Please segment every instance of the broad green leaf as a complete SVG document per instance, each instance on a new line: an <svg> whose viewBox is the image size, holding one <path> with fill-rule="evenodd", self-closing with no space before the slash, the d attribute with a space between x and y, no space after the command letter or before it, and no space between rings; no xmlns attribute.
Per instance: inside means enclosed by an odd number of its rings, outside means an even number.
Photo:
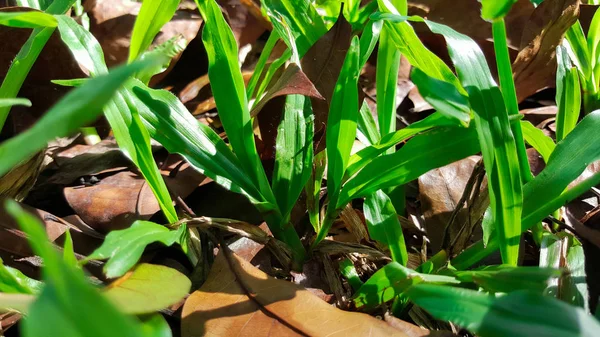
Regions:
<svg viewBox="0 0 600 337"><path fill-rule="evenodd" d="M489 292L504 292L506 293L518 290L527 290L537 292L541 294L546 287L549 279L561 277L561 270L550 268L528 267L517 267L504 265L498 266L488 266L469 271L461 271L452 273L460 282L472 282Z"/></svg>
<svg viewBox="0 0 600 337"><path fill-rule="evenodd" d="M485 167L487 171L490 196L490 203L495 226L499 236L502 259L506 264L517 265L519 249L521 213L523 197L520 173L520 167L515 140L512 134L507 112L501 92L494 81L483 53L477 44L470 38L453 30L448 27L415 17L414 20L425 22L434 33L443 35L446 40L450 56L453 61L462 84L467 90L471 107L475 113L475 122Z"/></svg>
<svg viewBox="0 0 600 337"><path fill-rule="evenodd" d="M107 286L103 292L104 296L110 300L117 307L122 311L129 314L146 314L161 310L171 305L176 303L187 295L191 286L190 280L184 275L175 269L164 266L144 263L138 265L131 271Z"/></svg>
<svg viewBox="0 0 600 337"><path fill-rule="evenodd" d="M27 235L34 252L42 258L44 262L43 274L45 285L40 295L29 309L28 314L22 325L23 336L27 337L50 336L84 336L105 337L118 335L129 336L144 336L140 325L132 318L123 315L98 292L94 287L87 283L83 275L73 268L65 263L49 242L41 222L32 215L24 211L16 202L11 201L6 204L8 213L14 217Z"/></svg>
<svg viewBox="0 0 600 337"><path fill-rule="evenodd" d="M25 98L0 98L0 107L9 107L17 105L29 107L31 106L31 101Z"/></svg>
<svg viewBox="0 0 600 337"><path fill-rule="evenodd" d="M409 141L396 153L375 158L354 176L348 180L341 191L338 203L339 208L353 199L368 195L378 190L405 184L417 178L421 175L431 170L448 164L479 152L479 147L477 141L477 134L473 128L466 129L453 127L430 131L416 136Z"/></svg>
<svg viewBox="0 0 600 337"><path fill-rule="evenodd" d="M558 67L556 77L556 101L558 109L556 117L556 137L557 141L564 139L566 135L574 129L578 121L581 107L581 90L578 72L576 68L572 67L566 48L563 46L558 46L556 50L556 58L558 63Z"/></svg>
<svg viewBox="0 0 600 337"><path fill-rule="evenodd" d="M496 297L471 290L428 284L421 284L409 288L405 293L413 302L426 310L436 318L450 321L481 337L520 336L570 336L590 337L595 336L600 329L600 323L581 309L552 298L525 291L519 291L503 296Z"/></svg>
<svg viewBox="0 0 600 337"><path fill-rule="evenodd" d="M75 132L78 128L94 121L99 113L98 107L104 106L113 96L115 92L130 76L144 68L155 63L157 59L149 59L123 67L116 68L107 75L98 77L89 81L82 86L70 92L48 111L31 128L8 140L0 145L0 157L4 159L0 164L0 175L3 175L16 165L46 146L47 142L57 137L66 137Z"/></svg>
<svg viewBox="0 0 600 337"><path fill-rule="evenodd" d="M403 266L396 262L391 262L379 270L368 279L357 292L354 299L355 305L358 307L372 308L395 298L416 284L423 283L450 284L457 284L461 282L450 276L422 274Z"/></svg>
<svg viewBox="0 0 600 337"><path fill-rule="evenodd" d="M360 69L359 64L360 48L358 39L356 35L352 40L346 56L332 96L327 123L326 140L327 165L327 186L330 202L325 219L318 233L313 245L317 244L325 238L337 213L337 202L343 179L350 156L353 144L356 137L359 102L357 86Z"/></svg>
<svg viewBox="0 0 600 337"><path fill-rule="evenodd" d="M366 145L370 145L377 144L381 138L379 133L377 124L376 123L371 110L369 107L368 102L364 101L359 112L357 123L357 137L359 141Z"/></svg>
<svg viewBox="0 0 600 337"><path fill-rule="evenodd" d="M550 157L556 146L553 140L549 136L545 135L543 131L537 128L532 124L528 121L521 121L521 127L525 141L529 144L536 150L540 153L546 163L548 163Z"/></svg>
<svg viewBox="0 0 600 337"><path fill-rule="evenodd" d="M159 242L167 246L177 243L181 244L185 238L186 232L186 226L182 225L176 230L171 230L161 225L151 222L138 220L129 228L110 232L106 237L102 245L91 254L86 259L107 260L103 269L107 278L113 278L122 276L134 266L138 261L147 245L155 242Z"/></svg>
<svg viewBox="0 0 600 337"><path fill-rule="evenodd" d="M18 28L32 28L55 27L57 26L57 21L52 15L41 12L33 11L26 12L4 12L0 13L0 25Z"/></svg>
<svg viewBox="0 0 600 337"><path fill-rule="evenodd" d="M418 89L423 98L440 113L452 119L458 120L463 127L468 127L471 119L471 109L469 105L469 99L459 91L457 90L455 86L447 82L436 79L429 76L418 68L414 68L411 75L411 79Z"/></svg>
<svg viewBox="0 0 600 337"><path fill-rule="evenodd" d="M244 172L237 158L230 149L223 141L210 127L198 122L176 96L167 91L150 89L139 81L132 81L132 92L145 108L139 110L140 116L151 137L160 143L171 153L177 153L181 155L195 168L229 190L239 193L246 193L254 202L263 198L250 179Z"/></svg>
<svg viewBox="0 0 600 337"><path fill-rule="evenodd" d="M275 162L272 183L274 195L284 218L288 216L309 179L311 173L313 158L314 119L310 98L300 95L287 95L283 116L277 132Z"/></svg>
<svg viewBox="0 0 600 337"><path fill-rule="evenodd" d="M254 136L243 79L238 63L238 48L232 32L225 20L220 8L214 0L196 1L205 23L202 38L206 49L209 61L209 67L208 72L212 90L222 124L227 134L232 148L245 172L249 175L255 185L264 195L266 202L274 203L273 197L255 145Z"/></svg>
<svg viewBox="0 0 600 337"><path fill-rule="evenodd" d="M4 265L2 259L0 259L0 293L7 293L30 294L38 293L40 290L42 285L39 281L30 278L25 275L17 269L10 267Z"/></svg>
<svg viewBox="0 0 600 337"><path fill-rule="evenodd" d="M436 112L420 121L413 123L407 127L385 136L377 143L363 149L351 156L347 169L346 176L351 177L355 175L355 174L377 157L388 149L418 134L432 129L438 126L450 126L456 124L446 118L441 114Z"/></svg>
<svg viewBox="0 0 600 337"><path fill-rule="evenodd" d="M512 7L518 0L480 0L482 5L482 18L489 21L495 21L504 18L508 13Z"/></svg>
<svg viewBox="0 0 600 337"><path fill-rule="evenodd" d="M408 255L401 225L399 221L397 213L389 197L383 191L379 190L366 198L364 205L364 213L370 237L375 240L386 246L390 249L392 260L406 266L408 259Z"/></svg>
<svg viewBox="0 0 600 337"><path fill-rule="evenodd" d="M134 25L131 40L129 52L128 63L134 60L148 49L155 37L160 31L164 24L170 21L177 9L179 4L179 0L144 0L142 4Z"/></svg>
<svg viewBox="0 0 600 337"><path fill-rule="evenodd" d="M113 99L104 107L104 114L110 124L116 140L120 148L125 154L138 168L148 183L168 221L172 223L176 222L178 218L165 183L153 158L149 135L139 116L140 107L136 105L131 93L124 89L119 89ZM92 77L102 74L107 71L102 50L98 42L93 35L75 22L72 18L65 16L59 16L59 30L63 41L69 48L77 61L90 71ZM153 63L153 69L158 64L163 65L168 56L161 53L157 53L147 58L158 61Z"/></svg>

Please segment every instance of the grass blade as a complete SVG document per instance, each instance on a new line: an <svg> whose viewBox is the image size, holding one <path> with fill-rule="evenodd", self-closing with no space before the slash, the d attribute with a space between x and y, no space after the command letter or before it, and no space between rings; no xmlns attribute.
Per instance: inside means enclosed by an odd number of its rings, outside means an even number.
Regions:
<svg viewBox="0 0 600 337"><path fill-rule="evenodd" d="M3 99L0 99L0 107L8 107L18 105L22 106L31 107L31 103L32 102L27 99L23 98L7 98Z"/></svg>
<svg viewBox="0 0 600 337"><path fill-rule="evenodd" d="M160 31L164 24L170 21L177 9L179 4L179 0L147 0L143 1L138 15L135 22L131 38L131 42L129 50L128 63L134 60L147 50L155 37Z"/></svg>
<svg viewBox="0 0 600 337"><path fill-rule="evenodd" d="M379 133L375 120L367 102L364 101L361 108L359 112L357 123L357 137L363 144L370 145L376 144L381 140Z"/></svg>
<svg viewBox="0 0 600 337"><path fill-rule="evenodd" d="M496 21L504 18L508 13L512 7L518 0L481 0L482 6L482 18L489 21Z"/></svg>
<svg viewBox="0 0 600 337"><path fill-rule="evenodd" d="M397 213L389 197L383 191L379 190L366 198L364 205L364 212L369 232L370 237L375 240L386 246L390 249L392 260L406 266L408 259L408 255L401 225L399 221Z"/></svg>
<svg viewBox="0 0 600 337"><path fill-rule="evenodd" d="M543 131L537 128L527 121L521 121L521 125L524 137L526 142L531 145L534 149L538 151L543 158L547 164L556 146L553 140L549 137L545 135Z"/></svg>
<svg viewBox="0 0 600 337"><path fill-rule="evenodd" d="M576 68L572 67L566 48L563 46L558 46L556 50L556 55L558 66L556 77L556 101L558 109L556 117L556 137L557 141L564 139L575 127L579 118L581 107L581 90L580 86L579 75Z"/></svg>
<svg viewBox="0 0 600 337"><path fill-rule="evenodd" d="M28 12L16 12L0 13L0 25L17 28L33 28L56 27L57 23L56 19L51 15L41 12L33 11Z"/></svg>
<svg viewBox="0 0 600 337"><path fill-rule="evenodd" d="M88 81L83 85L69 93L48 111L31 128L8 140L0 145L0 157L4 159L0 164L0 175L4 175L12 168L47 145L48 141L58 137L65 137L70 135L83 125L93 122L97 117L99 113L98 107L102 107L110 100L121 85L136 72L155 63L155 58L135 63L125 67L116 68L108 74Z"/></svg>

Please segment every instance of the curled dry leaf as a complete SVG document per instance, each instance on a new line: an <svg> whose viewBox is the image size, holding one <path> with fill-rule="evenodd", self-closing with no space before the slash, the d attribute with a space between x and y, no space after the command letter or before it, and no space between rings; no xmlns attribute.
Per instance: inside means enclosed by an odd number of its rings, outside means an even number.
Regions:
<svg viewBox="0 0 600 337"><path fill-rule="evenodd" d="M238 257L232 254L229 259L222 253L217 256L207 281L200 289L189 296L183 308L182 317L182 335L186 337L211 335L218 336L328 336L366 335L377 336L408 336L382 321L365 314L346 312L333 307L304 289L289 282L272 278Z"/></svg>
<svg viewBox="0 0 600 337"><path fill-rule="evenodd" d="M425 219L425 224L432 250L436 253L443 246L444 234L454 211L459 203L471 179L472 173L480 158L472 156L429 172L418 178L422 211ZM480 198L473 204L479 207L467 208L460 208L447 234L451 236L444 239L450 243L456 239L464 226L469 225L466 234L470 237L473 225L482 217L486 207L486 202L477 202ZM478 194L484 196L488 194L483 192Z"/></svg>
<svg viewBox="0 0 600 337"><path fill-rule="evenodd" d="M579 0L558 0L554 1L544 1L535 9L524 28L521 43L522 48L513 64L513 69L518 100L522 100L542 89L554 85L556 64L555 52L556 48L561 42L565 33L575 22L579 14Z"/></svg>

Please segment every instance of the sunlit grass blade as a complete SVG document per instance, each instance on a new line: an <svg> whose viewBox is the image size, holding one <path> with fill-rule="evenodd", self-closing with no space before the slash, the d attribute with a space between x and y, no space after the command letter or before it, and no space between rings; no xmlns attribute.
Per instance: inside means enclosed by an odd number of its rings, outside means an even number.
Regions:
<svg viewBox="0 0 600 337"><path fill-rule="evenodd" d="M377 57L376 80L377 112L380 135L383 136L396 131L396 96L398 76L400 61L400 52L396 47L390 35L388 27L384 27L380 36Z"/></svg>
<svg viewBox="0 0 600 337"><path fill-rule="evenodd" d="M33 8L39 10L43 11L53 2L50 0L16 0L17 6Z"/></svg>
<svg viewBox="0 0 600 337"><path fill-rule="evenodd" d="M379 133L375 120L367 102L365 101L361 107L358 118L357 123L357 138L366 145L371 145L376 144L381 140Z"/></svg>
<svg viewBox="0 0 600 337"><path fill-rule="evenodd" d="M571 62L567 53L567 49L563 46L558 46L556 50L556 56L558 67L556 77L556 101L558 109L556 117L556 137L557 141L564 139L575 127L579 118L581 107L581 90L579 78L579 74L576 68L571 66Z"/></svg>
<svg viewBox="0 0 600 337"><path fill-rule="evenodd" d="M408 259L408 255L401 225L399 221L397 213L389 197L383 191L379 190L366 198L364 205L364 212L369 232L370 237L375 240L386 246L390 249L392 260L406 266Z"/></svg>
<svg viewBox="0 0 600 337"><path fill-rule="evenodd" d="M525 337L534 335L541 336L581 336L592 337L600 330L600 323L581 309L567 304L559 300L526 291L513 292L507 295L498 297L472 290L429 284L419 284L408 289L405 294L416 304L422 307L436 318L450 321L482 337L507 336L520 336Z"/></svg>
<svg viewBox="0 0 600 337"><path fill-rule="evenodd" d="M520 231L524 232L553 212L568 202L573 200L600 182L600 174L596 173L578 184L568 189L568 185L583 173L588 164L600 159L600 148L588 141L595 136L600 125L600 111L596 111L585 117L567 137L557 144L551 156L545 169L537 176L523 187L523 211ZM493 236L485 249L482 243L478 243L463 252L452 261L452 265L458 269L467 268L493 252L499 247L497 238Z"/></svg>
<svg viewBox="0 0 600 337"><path fill-rule="evenodd" d="M526 267L519 267L503 265L497 266L486 266L478 268L474 270L451 272L460 282L469 282L474 283L486 291L494 293L507 293L519 290L528 290L542 294L550 279L557 279L564 273L559 269L534 267L530 266Z"/></svg>
<svg viewBox="0 0 600 337"><path fill-rule="evenodd" d="M121 88L104 109L104 114L110 124L116 140L120 148L126 155L138 168L148 183L167 219L171 223L176 222L178 217L166 185L154 160L150 143L150 137L139 116L138 108L132 98L132 94ZM69 48L77 61L89 70L92 77L107 72L102 49L93 35L75 22L72 18L65 16L59 16L59 30L63 41ZM149 58L159 62L151 62L153 66L164 63L168 56L157 54Z"/></svg>
<svg viewBox="0 0 600 337"><path fill-rule="evenodd" d="M341 207L353 199L365 196L378 190L405 184L417 178L428 171L448 164L479 152L479 146L477 142L477 134L473 128L450 127L432 131L415 136L400 149L396 153L375 158L354 176L345 183L339 197L337 207Z"/></svg>
<svg viewBox="0 0 600 337"><path fill-rule="evenodd" d="M284 218L288 216L297 200L303 188L307 183L311 173L313 157L314 117L312 111L310 98L300 95L288 95L282 119L277 131L275 162L272 183L274 193L280 209Z"/></svg>
<svg viewBox="0 0 600 337"><path fill-rule="evenodd" d="M176 0L147 0L143 1L135 22L131 38L131 42L129 50L128 63L134 60L147 50L155 37L159 32L163 25L170 21L178 7L180 1Z"/></svg>
<svg viewBox="0 0 600 337"><path fill-rule="evenodd" d="M57 27L57 21L52 15L41 12L30 11L28 12L6 12L0 13L0 25L18 28L32 28Z"/></svg>
<svg viewBox="0 0 600 337"><path fill-rule="evenodd" d="M55 138L68 136L75 132L78 128L94 121L97 117L100 111L99 107L103 107L113 96L120 86L134 73L156 62L153 58L129 66L117 68L107 75L101 76L86 82L83 86L72 91L64 97L38 120L31 128L8 140L0 145L0 155L3 159L0 164L0 175L4 174L12 168L47 145L47 142Z"/></svg>
<svg viewBox="0 0 600 337"><path fill-rule="evenodd" d="M146 84L148 84L153 76L162 73L168 68L171 63L171 60L184 50L186 46L186 40L180 36L177 36L157 46L150 51L142 53L139 58L142 59L156 55L162 55L165 59L164 63L148 69L143 72L136 74L136 78Z"/></svg>
<svg viewBox="0 0 600 337"><path fill-rule="evenodd" d="M358 98L358 77L360 72L359 63L360 49L358 37L354 37L349 48L334 90L327 123L326 141L327 161L327 185L330 205L327 210L327 215L318 233L313 246L325 238L337 209L337 201L342 182L356 135L359 105Z"/></svg>
<svg viewBox="0 0 600 337"><path fill-rule="evenodd" d="M23 98L7 98L5 99L0 99L0 107L8 107L17 105L22 106L30 107L32 102L27 99Z"/></svg>
<svg viewBox="0 0 600 337"><path fill-rule="evenodd" d="M521 121L521 125L525 141L529 144L536 150L540 153L546 163L548 163L550 157L556 146L553 140L549 136L545 135L543 131L537 128L527 121Z"/></svg>
<svg viewBox="0 0 600 337"><path fill-rule="evenodd" d="M379 21L369 21L364 29L360 38L360 63L361 67L365 65L372 53L376 46L380 36L383 25L383 22Z"/></svg>
<svg viewBox="0 0 600 337"><path fill-rule="evenodd" d="M593 77L595 81L594 85L597 93L600 92L600 9L597 8L594 16L591 22L589 27L587 39L588 45L588 50L590 54L591 60L591 68L593 72Z"/></svg>
<svg viewBox="0 0 600 337"><path fill-rule="evenodd" d="M246 88L247 96L248 100L254 97L255 90L258 83L261 77L268 60L276 44L279 40L279 34L274 29L270 34L258 60L253 73L250 79Z"/></svg>
<svg viewBox="0 0 600 337"><path fill-rule="evenodd" d="M29 309L28 314L22 326L24 337L49 336L81 336L93 331L96 336L104 336L125 335L135 337L145 335L139 323L133 318L123 315L98 292L92 285L88 284L82 273L65 263L62 258L49 242L42 223L34 216L26 212L14 201L9 201L6 205L8 213L15 218L27 236L33 251L43 259L44 265L42 270L45 285L40 295ZM46 324L48 319L52 320L53 324ZM94 320L89 319L90 314L94 316Z"/></svg>

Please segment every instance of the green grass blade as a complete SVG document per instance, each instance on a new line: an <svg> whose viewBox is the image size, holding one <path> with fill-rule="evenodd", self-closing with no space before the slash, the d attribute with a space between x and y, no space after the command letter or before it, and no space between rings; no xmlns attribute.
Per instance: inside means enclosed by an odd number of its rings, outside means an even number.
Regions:
<svg viewBox="0 0 600 337"><path fill-rule="evenodd" d="M594 84L596 92L600 92L600 9L596 9L595 15L594 15L589 28L587 40L588 44L588 52L590 53L591 61L591 69L592 67L595 82Z"/></svg>
<svg viewBox="0 0 600 337"><path fill-rule="evenodd" d="M405 184L417 178L421 175L431 170L448 164L479 152L479 147L477 141L477 134L473 128L468 129L454 127L435 130L415 136L400 149L396 153L375 158L354 176L345 183L340 194L337 206L339 208L355 198L366 196L378 190Z"/></svg>
<svg viewBox="0 0 600 337"><path fill-rule="evenodd" d="M129 51L128 62L132 62L149 48L156 35L160 32L160 30L165 24L171 20L177 9L179 4L179 0L144 0L135 22L131 38L131 42Z"/></svg>
<svg viewBox="0 0 600 337"><path fill-rule="evenodd" d="M300 95L287 95L283 116L277 132L275 163L272 182L273 191L283 216L287 218L309 178L311 173L313 157L314 117L312 111L310 98Z"/></svg>
<svg viewBox="0 0 600 337"><path fill-rule="evenodd" d="M421 284L411 287L406 291L406 295L416 304L422 307L436 318L450 321L481 337L517 336L521 337L534 336L580 336L591 337L597 334L600 328L600 323L581 309L556 299L525 291L520 291L497 297L472 290L427 284Z"/></svg>
<svg viewBox="0 0 600 337"><path fill-rule="evenodd" d="M525 141L540 153L546 163L549 161L550 157L556 146L553 140L549 136L545 135L543 131L539 129L534 126L528 121L520 121Z"/></svg>
<svg viewBox="0 0 600 337"><path fill-rule="evenodd" d="M176 222L178 218L168 190L153 157L148 131L144 127L138 113L140 107L136 106L131 93L124 89L120 89L110 102L104 107L104 114L112 128L116 140L120 148L125 154L138 168L148 183L167 219L171 223ZM65 16L58 16L59 30L63 41L69 48L77 61L89 70L92 77L107 72L102 49L93 35L75 22L72 18ZM152 62L153 66L164 63L167 57L161 53L149 58L160 62Z"/></svg>
<svg viewBox="0 0 600 337"><path fill-rule="evenodd" d="M396 47L390 35L388 27L384 27L381 33L377 57L376 79L377 113L379 125L380 135L383 136L396 131L396 96L398 76L400 61L400 52Z"/></svg>
<svg viewBox="0 0 600 337"><path fill-rule="evenodd" d="M78 128L94 121L98 117L99 107L103 106L110 100L121 85L132 75L145 67L152 65L156 60L150 59L127 66L114 69L111 73L88 81L80 87L70 92L48 111L31 128L8 140L0 145L0 157L4 159L0 164L0 175L4 175L16 165L46 146L48 141L58 137L66 137L75 132Z"/></svg>
<svg viewBox="0 0 600 337"><path fill-rule="evenodd" d="M364 205L364 213L370 237L375 240L386 246L390 249L392 260L406 266L408 261L408 255L401 225L398 218L396 211L389 197L383 191L379 190L366 198Z"/></svg>
<svg viewBox="0 0 600 337"><path fill-rule="evenodd" d="M0 25L2 25L17 28L33 28L56 27L57 23L56 19L51 15L41 12L32 11L28 12L8 12L0 13Z"/></svg>
<svg viewBox="0 0 600 337"><path fill-rule="evenodd" d="M449 126L455 124L439 113L436 112L422 120L414 123L405 128L383 137L379 142L359 151L350 158L346 172L346 177L352 177L359 171L377 157L388 149L418 134L432 129L438 126Z"/></svg>
<svg viewBox="0 0 600 337"><path fill-rule="evenodd" d="M358 77L360 72L359 63L360 49L358 37L353 37L333 93L327 124L326 139L327 163L327 185L330 203L327 212L326 220L321 228L313 245L317 244L324 239L331 225L332 215L337 213L337 200L356 135L359 105L358 98Z"/></svg>
<svg viewBox="0 0 600 337"><path fill-rule="evenodd" d="M17 6L23 7L27 7L36 9L42 11L46 10L46 8L53 2L49 0L17 0L16 2Z"/></svg>
<svg viewBox="0 0 600 337"><path fill-rule="evenodd" d="M513 115L518 116L519 112L518 103L509 53L507 41L507 37L505 23L503 18L493 20L492 28L494 43L494 47L499 76L500 87L508 115ZM525 183L529 181L533 178L529 164L520 123L514 123L510 125L515 140L515 144L517 152L522 182ZM509 9L512 4L512 1L504 1L509 4Z"/></svg>
<svg viewBox="0 0 600 337"><path fill-rule="evenodd" d="M382 29L383 25L383 21L369 21L364 29L360 38L360 61L361 69L366 64L374 49L379 39Z"/></svg>
<svg viewBox="0 0 600 337"><path fill-rule="evenodd" d="M28 315L23 324L23 336L27 337L48 336L81 336L93 331L95 336L108 336L123 335L135 337L145 336L141 327L134 319L122 314L90 284L86 280L81 272L66 264L58 253L49 242L42 223L32 215L26 212L14 201L9 201L6 206L9 214L15 218L27 236L33 251L42 258L44 263L43 274L45 285L40 295L29 309ZM47 319L52 320L53 324L47 325ZM94 319L90 320L88 315L93 315Z"/></svg>
<svg viewBox="0 0 600 337"><path fill-rule="evenodd" d="M156 55L161 55L165 56L165 62L153 68L150 68L143 72L136 74L136 78L146 84L148 84L153 76L164 72L169 66L173 58L184 50L186 46L186 41L181 36L177 36L157 46L150 51L145 52L138 57L142 59Z"/></svg>
<svg viewBox="0 0 600 337"><path fill-rule="evenodd" d="M566 48L563 46L558 46L556 50L556 55L558 66L556 77L556 101L558 109L556 117L556 137L557 141L564 139L575 127L579 118L581 107L581 90L579 78L579 74L576 68L572 67Z"/></svg>
<svg viewBox="0 0 600 337"><path fill-rule="evenodd" d="M268 60L276 44L279 40L279 35L274 29L270 34L258 60L253 73L249 81L246 89L248 101L253 97L257 85L261 77Z"/></svg>
<svg viewBox="0 0 600 337"><path fill-rule="evenodd" d="M31 103L32 102L27 99L23 98L3 98L5 99L0 99L0 107L8 107L17 105L22 106L31 107Z"/></svg>
<svg viewBox="0 0 600 337"><path fill-rule="evenodd" d="M309 221L317 233L321 227L321 210L320 203L322 182L325 172L327 160L326 151L322 151L314 156L310 177L305 187L307 211L309 217Z"/></svg>
<svg viewBox="0 0 600 337"><path fill-rule="evenodd" d="M489 21L495 21L503 19L508 13L512 7L518 0L481 0L482 6L482 18Z"/></svg>
<svg viewBox="0 0 600 337"><path fill-rule="evenodd" d="M570 27L565 34L565 38L568 43L568 50L572 61L578 69L581 75L581 78L587 82L591 80L592 76L592 65L591 55L589 51L588 44L579 19L574 25Z"/></svg>
<svg viewBox="0 0 600 337"><path fill-rule="evenodd" d="M266 198L268 202L274 202L267 179L255 146L254 136L243 79L238 63L238 48L232 32L225 20L219 6L214 0L196 2L206 23L202 36L209 60L209 75L212 90L220 117L224 128L228 136L231 145L243 168Z"/></svg>
<svg viewBox="0 0 600 337"><path fill-rule="evenodd" d="M367 145L371 145L376 144L380 141L380 137L376 122L370 109L368 103L364 101L359 112L357 123L357 137L363 144Z"/></svg>
<svg viewBox="0 0 600 337"><path fill-rule="evenodd" d="M415 20L424 21L433 32L444 36L448 45L449 52L463 85L468 90L471 106L475 113L475 122L490 187L490 201L495 227L499 235L501 252L504 263L516 266L519 254L521 211L523 198L520 171L519 159L514 138L512 134L506 108L500 91L493 79L487 64L485 57L476 43L468 37L453 30L448 27L425 20L415 18Z"/></svg>
<svg viewBox="0 0 600 337"><path fill-rule="evenodd" d="M411 79L418 89L423 98L440 113L450 118L458 121L463 127L468 127L471 119L471 110L468 98L455 88L455 86L447 82L439 80L429 76L418 68L414 68L411 75Z"/></svg>
<svg viewBox="0 0 600 337"><path fill-rule="evenodd" d="M552 268L528 267L518 267L503 265L497 266L486 266L468 271L456 271L451 273L460 281L473 283L485 290L492 293L506 293L521 290L528 290L542 294L546 288L549 280L559 278L564 273L559 269Z"/></svg>

